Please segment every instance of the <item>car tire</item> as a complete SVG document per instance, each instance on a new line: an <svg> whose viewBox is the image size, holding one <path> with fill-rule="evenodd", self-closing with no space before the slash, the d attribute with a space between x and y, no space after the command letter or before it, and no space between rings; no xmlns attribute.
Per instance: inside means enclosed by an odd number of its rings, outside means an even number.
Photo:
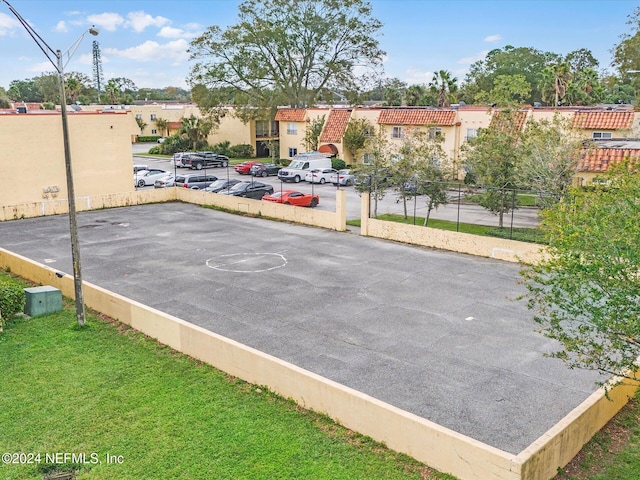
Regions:
<svg viewBox="0 0 640 480"><path fill-rule="evenodd" d="M353 181L351 180L347 180L345 184L347 186L351 186L353 185Z"/></svg>
<svg viewBox="0 0 640 480"><path fill-rule="evenodd" d="M195 167L197 171L198 170L201 170L203 167L202 163L197 163Z"/></svg>
<svg viewBox="0 0 640 480"><path fill-rule="evenodd" d="M296 175L294 178L294 183L299 183L301 179L300 180L300 176Z"/></svg>
<svg viewBox="0 0 640 480"><path fill-rule="evenodd" d="M261 175L263 178L268 176L268 173L266 171L266 170L262 172Z"/></svg>
<svg viewBox="0 0 640 480"><path fill-rule="evenodd" d="M144 180L139 180L137 184L138 187L144 187L145 185L145 184Z"/></svg>
<svg viewBox="0 0 640 480"><path fill-rule="evenodd" d="M321 177L319 182L320 184L324 184L325 183L325 179L322 177Z"/></svg>
<svg viewBox="0 0 640 480"><path fill-rule="evenodd" d="M284 201L284 205L291 205L290 202L286 201L285 203Z"/></svg>
<svg viewBox="0 0 640 480"><path fill-rule="evenodd" d="M226 168L228 166L228 162L227 161L223 161L221 165L222 165L223 168Z"/></svg>
<svg viewBox="0 0 640 480"><path fill-rule="evenodd" d="M312 198L310 205L311 208L313 208L317 206L318 204L318 202L316 198Z"/></svg>

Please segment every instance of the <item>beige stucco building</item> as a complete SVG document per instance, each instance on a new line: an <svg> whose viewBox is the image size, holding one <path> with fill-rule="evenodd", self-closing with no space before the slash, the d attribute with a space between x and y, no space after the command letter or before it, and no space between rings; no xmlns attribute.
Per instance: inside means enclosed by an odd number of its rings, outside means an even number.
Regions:
<svg viewBox="0 0 640 480"><path fill-rule="evenodd" d="M349 121L364 118L387 139L392 149L398 150L408 129L421 129L443 137L443 148L453 169L461 180L464 174L461 163L461 146L471 138L477 136L479 129L488 127L493 117L499 110L480 106L461 105L448 109L439 109L427 107L389 107L311 108L307 109L285 108L278 109L275 119L279 122L280 158L290 158L294 155L305 151L304 139L307 129L313 120L324 115L325 123L319 139L319 150L332 154L351 165L367 163L366 153L360 152L356 159L344 147L342 140ZM593 177L606 170L611 162L619 161L626 156L640 157L640 149L626 143L612 144L609 140L619 138L631 138L640 134L640 115L626 106L611 107L533 107L521 109L517 120L522 128L528 119L551 119L554 115L559 114L571 120L576 128L584 132L584 140L595 140L599 147L586 155L575 176L576 184L590 183Z"/></svg>
<svg viewBox="0 0 640 480"><path fill-rule="evenodd" d="M67 187L61 116L59 112L42 110L37 113L0 112L0 147L2 151L0 166L0 206L13 205L38 201L54 201L67 198ZM133 191L131 144L131 112L113 111L108 113L90 112L69 112L68 117L71 156L76 197Z"/></svg>

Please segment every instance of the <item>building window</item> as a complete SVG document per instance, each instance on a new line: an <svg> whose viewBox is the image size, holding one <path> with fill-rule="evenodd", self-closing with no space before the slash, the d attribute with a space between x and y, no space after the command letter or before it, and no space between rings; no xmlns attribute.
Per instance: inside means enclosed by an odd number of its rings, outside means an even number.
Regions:
<svg viewBox="0 0 640 480"><path fill-rule="evenodd" d="M157 134L157 130L156 129L152 129L151 132L152 135L156 135Z"/></svg>
<svg viewBox="0 0 640 480"><path fill-rule="evenodd" d="M363 164L368 165L372 164L372 163L374 159L373 154L369 153L365 153L363 156Z"/></svg>
<svg viewBox="0 0 640 480"><path fill-rule="evenodd" d="M375 127L374 127L370 125L368 126L366 126L364 136L367 138L372 138L375 134Z"/></svg>
<svg viewBox="0 0 640 480"><path fill-rule="evenodd" d="M289 158L291 158L298 154L297 148L289 148Z"/></svg>
<svg viewBox="0 0 640 480"><path fill-rule="evenodd" d="M392 129L392 138L396 139L400 139L404 138L404 127L400 126L394 126Z"/></svg>
<svg viewBox="0 0 640 480"><path fill-rule="evenodd" d="M404 155L402 154L392 154L390 158L391 163L396 163L404 159Z"/></svg>
<svg viewBox="0 0 640 480"><path fill-rule="evenodd" d="M278 135L276 122L274 122L267 120L256 120L256 137L277 137Z"/></svg>
<svg viewBox="0 0 640 480"><path fill-rule="evenodd" d="M135 116L136 120L142 120L142 114L136 114Z"/></svg>
<svg viewBox="0 0 640 480"><path fill-rule="evenodd" d="M465 140L467 140L468 142L469 139L476 138L478 134L478 130L477 129L469 128L467 130L466 128L466 133Z"/></svg>
<svg viewBox="0 0 640 480"><path fill-rule="evenodd" d="M291 123L291 122L287 124L287 134L293 134L293 135L297 134L297 124L295 123Z"/></svg>
<svg viewBox="0 0 640 480"><path fill-rule="evenodd" d="M438 137L442 136L442 128L438 127L430 127L428 131L428 138L430 139L434 139Z"/></svg>
<svg viewBox="0 0 640 480"><path fill-rule="evenodd" d="M611 139L612 137L612 133L610 132L593 132L592 137L593 140L598 140Z"/></svg>
<svg viewBox="0 0 640 480"><path fill-rule="evenodd" d="M157 119L157 115L155 114L151 114L150 116L150 120L152 121L156 121Z"/></svg>

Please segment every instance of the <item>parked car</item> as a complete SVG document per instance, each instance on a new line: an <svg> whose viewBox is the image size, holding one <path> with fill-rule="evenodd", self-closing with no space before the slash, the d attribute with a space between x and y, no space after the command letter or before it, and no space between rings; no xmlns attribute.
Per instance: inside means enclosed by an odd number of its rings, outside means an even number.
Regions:
<svg viewBox="0 0 640 480"><path fill-rule="evenodd" d="M175 185L175 178L174 174L169 174L166 176L162 177L155 180L154 185L155 188L162 188L171 187Z"/></svg>
<svg viewBox="0 0 640 480"><path fill-rule="evenodd" d="M187 166L182 164L182 157L188 153L182 152L176 152L178 153L174 153L170 162L172 166L179 168L186 167L184 166Z"/></svg>
<svg viewBox="0 0 640 480"><path fill-rule="evenodd" d="M292 205L308 207L316 207L319 203L319 195L313 195L292 190L285 190L283 191L279 191L269 195L265 195L262 200L271 202L280 203L287 205Z"/></svg>
<svg viewBox="0 0 640 480"><path fill-rule="evenodd" d="M251 166L250 173L254 176L266 177L270 175L277 175L282 167L271 163L256 163Z"/></svg>
<svg viewBox="0 0 640 480"><path fill-rule="evenodd" d="M150 185L154 185L155 180L159 178L163 177L170 173L164 170L158 169L150 169L146 170L142 170L138 171L134 174L134 187L142 187Z"/></svg>
<svg viewBox="0 0 640 480"><path fill-rule="evenodd" d="M192 169L200 170L206 167L227 167L229 161L228 157L210 152L197 152L193 153L183 154L181 159L182 165Z"/></svg>
<svg viewBox="0 0 640 480"><path fill-rule="evenodd" d="M305 181L312 183L318 183L323 184L331 181L331 176L337 174L337 170L330 168L325 168L323 169L315 169L311 170L305 174Z"/></svg>
<svg viewBox="0 0 640 480"><path fill-rule="evenodd" d="M246 161L242 163L235 166L234 169L237 172L241 174L249 175L252 167L255 164L260 163L262 162L254 161Z"/></svg>
<svg viewBox="0 0 640 480"><path fill-rule="evenodd" d="M193 189L203 189L207 187L217 180L217 177L213 175L193 174L188 174L186 175L177 175L175 178L175 186Z"/></svg>
<svg viewBox="0 0 640 480"><path fill-rule="evenodd" d="M236 184L240 182L240 180L234 179L225 180L221 179L218 179L210 185L203 190L205 191L214 193L218 193L224 191L231 188Z"/></svg>
<svg viewBox="0 0 640 480"><path fill-rule="evenodd" d="M265 195L271 194L274 190L272 186L259 182L245 181L241 181L228 190L219 191L220 194L226 194L241 197L256 199L260 199Z"/></svg>
<svg viewBox="0 0 640 480"><path fill-rule="evenodd" d="M342 169L337 172L337 174L331 174L330 182L336 185L342 185L347 186L354 185L355 181L355 175L351 174L349 169Z"/></svg>

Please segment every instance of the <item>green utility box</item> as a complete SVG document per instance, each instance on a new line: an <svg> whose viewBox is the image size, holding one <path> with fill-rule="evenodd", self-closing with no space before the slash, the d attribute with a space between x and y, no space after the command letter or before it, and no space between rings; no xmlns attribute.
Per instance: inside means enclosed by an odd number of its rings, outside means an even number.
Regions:
<svg viewBox="0 0 640 480"><path fill-rule="evenodd" d="M59 289L49 286L42 286L40 287L28 288L24 289L26 297L25 308L24 313L30 317L34 317L63 310L62 309L62 295Z"/></svg>

